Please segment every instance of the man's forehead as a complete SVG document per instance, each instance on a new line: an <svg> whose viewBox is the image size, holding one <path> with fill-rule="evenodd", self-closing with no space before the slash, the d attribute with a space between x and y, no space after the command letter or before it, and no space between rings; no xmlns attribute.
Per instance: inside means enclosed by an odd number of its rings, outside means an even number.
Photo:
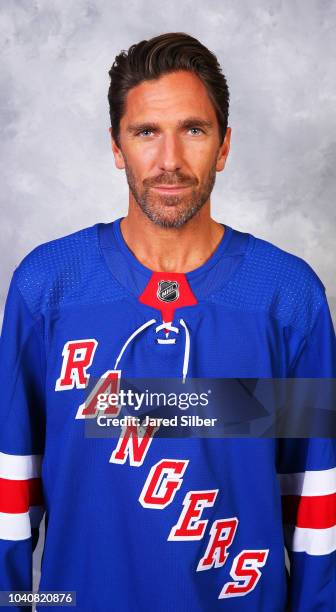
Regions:
<svg viewBox="0 0 336 612"><path fill-rule="evenodd" d="M144 81L129 91L126 98L124 117L128 121L149 119L153 121L158 120L166 113L173 114L175 119L184 120L186 116L194 115L209 119L215 112L207 91L201 80L195 75L186 71L179 72L165 75L156 80Z"/></svg>

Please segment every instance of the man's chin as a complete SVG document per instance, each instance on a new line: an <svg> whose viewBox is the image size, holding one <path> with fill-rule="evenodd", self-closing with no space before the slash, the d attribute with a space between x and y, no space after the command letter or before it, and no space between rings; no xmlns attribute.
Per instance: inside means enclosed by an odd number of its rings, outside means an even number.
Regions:
<svg viewBox="0 0 336 612"><path fill-rule="evenodd" d="M189 209L179 207L178 204L169 203L165 206L161 206L157 208L143 209L148 218L157 225L167 228L178 228L183 226L195 213Z"/></svg>

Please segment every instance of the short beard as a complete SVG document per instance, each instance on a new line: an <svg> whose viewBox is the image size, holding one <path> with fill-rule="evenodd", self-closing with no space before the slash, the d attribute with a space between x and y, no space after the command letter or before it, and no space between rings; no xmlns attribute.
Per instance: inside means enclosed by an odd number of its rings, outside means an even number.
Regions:
<svg viewBox="0 0 336 612"><path fill-rule="evenodd" d="M163 205L151 205L150 186L145 186L142 192L138 189L135 177L124 155L125 171L129 188L135 200L142 211L155 224L165 228L180 228L187 222L197 214L208 200L215 184L216 176L216 160L212 165L205 182L200 190L192 189L190 198L187 207L179 195L171 195L167 196L167 204ZM163 210L168 208L173 209L178 212L173 216L165 215ZM175 182L182 184L181 180Z"/></svg>

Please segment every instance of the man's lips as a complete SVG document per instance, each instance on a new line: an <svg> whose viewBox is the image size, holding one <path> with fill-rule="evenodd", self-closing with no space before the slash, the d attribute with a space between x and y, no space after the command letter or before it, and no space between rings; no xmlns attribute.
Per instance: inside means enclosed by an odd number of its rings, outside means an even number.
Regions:
<svg viewBox="0 0 336 612"><path fill-rule="evenodd" d="M178 193L181 191L190 187L190 185L159 185L151 187L161 192L168 193Z"/></svg>

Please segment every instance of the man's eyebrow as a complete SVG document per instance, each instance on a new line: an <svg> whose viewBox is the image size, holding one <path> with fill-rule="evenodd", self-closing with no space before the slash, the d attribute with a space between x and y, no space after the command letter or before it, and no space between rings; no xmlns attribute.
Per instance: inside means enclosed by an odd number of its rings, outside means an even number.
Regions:
<svg viewBox="0 0 336 612"><path fill-rule="evenodd" d="M189 117L183 120L179 120L177 123L178 128L183 128L198 127L208 129L213 127L213 122L204 119L200 117ZM127 127L127 132L131 133L135 133L144 130L155 130L160 128L160 126L157 122L150 121L146 122L141 122L129 124Z"/></svg>
<svg viewBox="0 0 336 612"><path fill-rule="evenodd" d="M133 133L144 130L152 129L156 129L160 126L157 123L150 121L146 122L142 122L129 124L126 131L132 133Z"/></svg>
<svg viewBox="0 0 336 612"><path fill-rule="evenodd" d="M209 120L206 120L200 117L194 116L195 117L190 117L185 119L178 122L178 126L181 127L195 127L212 128L213 126L213 122Z"/></svg>

